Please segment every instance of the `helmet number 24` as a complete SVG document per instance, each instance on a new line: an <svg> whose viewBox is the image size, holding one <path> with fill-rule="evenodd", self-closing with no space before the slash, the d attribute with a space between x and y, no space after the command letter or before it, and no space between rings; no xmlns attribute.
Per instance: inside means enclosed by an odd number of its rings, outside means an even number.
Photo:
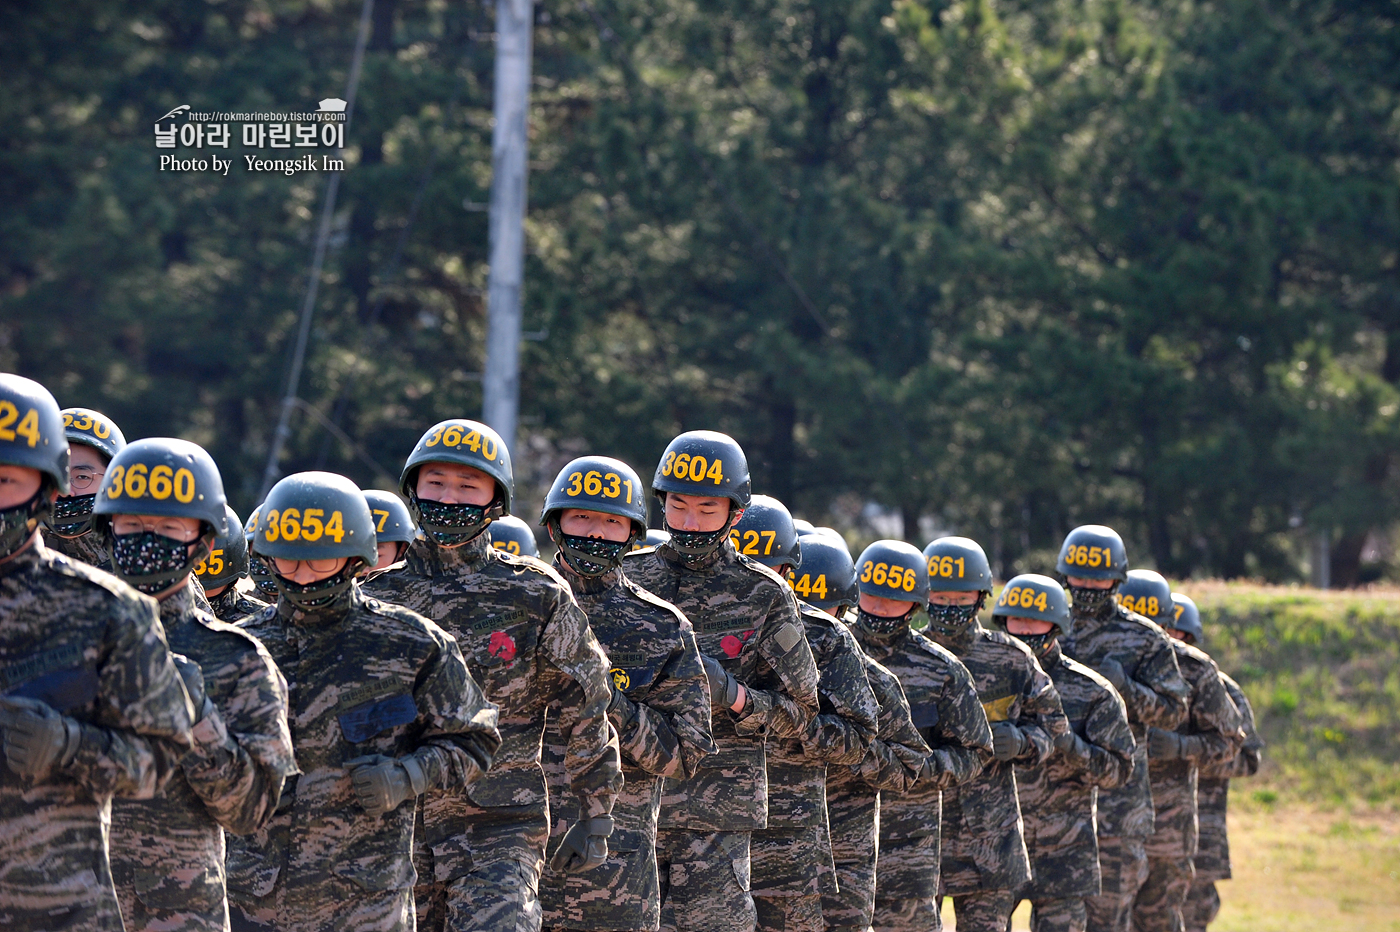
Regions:
<svg viewBox="0 0 1400 932"><path fill-rule="evenodd" d="M38 410L31 408L20 420L18 408L10 400L2 400L0 404L0 440L13 442L17 435L25 438L30 449L36 447L40 439ZM17 427L11 429L17 420L21 421Z"/></svg>

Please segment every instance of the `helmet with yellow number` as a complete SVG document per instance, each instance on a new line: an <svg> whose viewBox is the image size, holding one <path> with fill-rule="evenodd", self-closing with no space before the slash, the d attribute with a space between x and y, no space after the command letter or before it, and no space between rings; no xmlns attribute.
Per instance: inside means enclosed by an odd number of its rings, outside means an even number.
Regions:
<svg viewBox="0 0 1400 932"><path fill-rule="evenodd" d="M749 468L744 451L732 437L716 431L696 430L680 434L668 444L657 467L652 483L653 492L661 496L667 493L730 499L737 508L747 508L751 500L751 484Z"/></svg>
<svg viewBox="0 0 1400 932"><path fill-rule="evenodd" d="M248 574L248 557L247 542L242 522L232 508L225 505L226 531L216 535L207 557L197 564L194 571L205 590L213 590L236 582Z"/></svg>
<svg viewBox="0 0 1400 932"><path fill-rule="evenodd" d="M1127 579L1128 563L1124 542L1119 534L1109 527L1097 525L1086 525L1075 528L1068 534L1059 552L1056 569L1063 576L1099 580L1105 579L1121 581Z"/></svg>
<svg viewBox="0 0 1400 932"><path fill-rule="evenodd" d="M109 463L93 508L96 523L101 531L109 527L111 515L132 514L199 519L207 525L213 536L221 536L227 531L227 503L220 473L212 457L201 446L179 438L145 438L125 446Z"/></svg>
<svg viewBox="0 0 1400 932"><path fill-rule="evenodd" d="M906 542L887 539L874 542L863 551L856 565L858 589L862 593L894 600L922 603L926 601L929 589L929 581L926 559L920 551Z"/></svg>
<svg viewBox="0 0 1400 932"><path fill-rule="evenodd" d="M362 490L375 521L376 542L412 543L416 537L417 528L412 516L401 498L394 493L382 490Z"/></svg>
<svg viewBox="0 0 1400 932"><path fill-rule="evenodd" d="M274 601L278 598L278 591L272 570L261 556L251 549L262 506L260 504L253 509L244 525L244 537L248 550L248 575L259 594Z"/></svg>
<svg viewBox="0 0 1400 932"><path fill-rule="evenodd" d="M859 602L855 565L848 547L838 533L829 529L815 529L811 532L800 536L802 551L802 562L800 568L788 570L787 577L789 584L802 600L822 610L833 610L843 606L854 606Z"/></svg>
<svg viewBox="0 0 1400 932"><path fill-rule="evenodd" d="M1189 635L1192 643L1198 643L1203 640L1203 627L1199 609L1194 600L1183 594L1172 592L1172 598L1174 609L1174 616L1172 620L1167 626Z"/></svg>
<svg viewBox="0 0 1400 932"><path fill-rule="evenodd" d="M773 569L784 566L799 567L804 559L802 546L790 512L781 501L766 495L753 495L742 517L731 529L729 535L737 552Z"/></svg>
<svg viewBox="0 0 1400 932"><path fill-rule="evenodd" d="M345 557L356 558L373 567L378 559L374 518L364 494L350 479L337 474L313 471L293 474L283 478L274 486L260 507L252 542L253 553L275 560L317 560Z"/></svg>
<svg viewBox="0 0 1400 932"><path fill-rule="evenodd" d="M448 419L434 426L421 437L407 460L401 475L400 489L417 524L429 539L442 546L453 546L476 538L493 519L510 513L514 491L513 473L509 451L499 434L483 423L467 419ZM470 467L490 476L495 482L495 493L491 501L483 505L438 502L420 499L417 493L418 475L421 468L427 463L439 463Z"/></svg>
<svg viewBox="0 0 1400 932"><path fill-rule="evenodd" d="M509 515L493 520L488 529L493 548L518 556L539 557L539 549L533 532L526 522L514 516Z"/></svg>
<svg viewBox="0 0 1400 932"><path fill-rule="evenodd" d="M1007 631L1007 618L1020 618L1046 622L1053 626L1052 630L1044 634L1008 633L1024 642L1039 657L1043 657L1055 638L1068 636L1073 631L1073 622L1066 593L1059 581L1040 574L1021 574L1008 581L1002 589L993 606L992 619L994 625Z"/></svg>
<svg viewBox="0 0 1400 932"><path fill-rule="evenodd" d="M1144 616L1160 625L1170 626L1176 618L1170 585L1165 578L1155 571L1138 569L1129 571L1125 580L1119 590L1119 604L1124 608Z"/></svg>
<svg viewBox="0 0 1400 932"><path fill-rule="evenodd" d="M631 521L635 535L639 537L646 533L647 506L640 477L628 464L615 458L600 456L584 456L572 460L562 468L553 481L542 509L539 523L544 527L564 509L580 509L614 515Z"/></svg>
<svg viewBox="0 0 1400 932"><path fill-rule="evenodd" d="M38 382L13 374L0 373L0 464L37 469L62 495L69 493L69 445L58 405L47 389Z"/></svg>
<svg viewBox="0 0 1400 932"><path fill-rule="evenodd" d="M112 419L101 413L94 410L80 407L64 408L61 413L66 436L71 444L80 444L92 447L102 453L109 462L127 445L123 432Z"/></svg>
<svg viewBox="0 0 1400 932"><path fill-rule="evenodd" d="M986 592L989 596L992 591L992 573L985 553L978 543L968 538L950 536L936 539L924 548L923 553L927 560L930 591Z"/></svg>

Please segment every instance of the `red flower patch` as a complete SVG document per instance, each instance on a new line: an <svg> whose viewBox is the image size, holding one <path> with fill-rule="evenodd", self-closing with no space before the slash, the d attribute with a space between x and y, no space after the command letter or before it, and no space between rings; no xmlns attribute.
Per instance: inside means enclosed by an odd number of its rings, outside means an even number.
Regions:
<svg viewBox="0 0 1400 932"><path fill-rule="evenodd" d="M745 645L755 634L754 629L743 632L741 636L727 635L720 640L720 646L728 658L737 658Z"/></svg>
<svg viewBox="0 0 1400 932"><path fill-rule="evenodd" d="M515 642L511 636L502 631L495 631L491 635L487 651L494 657L509 662L515 658L517 650Z"/></svg>

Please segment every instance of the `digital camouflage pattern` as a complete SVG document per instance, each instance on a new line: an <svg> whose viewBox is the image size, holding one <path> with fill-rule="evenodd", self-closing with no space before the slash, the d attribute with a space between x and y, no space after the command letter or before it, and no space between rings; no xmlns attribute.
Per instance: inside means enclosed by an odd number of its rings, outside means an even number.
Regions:
<svg viewBox="0 0 1400 932"><path fill-rule="evenodd" d="M76 560L111 573L111 558L106 535L94 530L90 530L83 534L72 538L67 538L50 531L46 536L45 544L51 549L71 559Z"/></svg>
<svg viewBox="0 0 1400 932"><path fill-rule="evenodd" d="M897 677L862 651L861 658L867 680L878 705L877 729L860 764L854 767L833 765L828 768L827 801L838 887L835 893L822 895L823 919L827 929L862 932L871 925L875 899L879 806L883 793L905 793L917 779L924 763L933 753L913 725L907 699Z"/></svg>
<svg viewBox="0 0 1400 932"><path fill-rule="evenodd" d="M917 781L899 796L881 798L874 928L935 929L942 926L932 903L938 889L940 842L940 791L976 779L992 751L991 732L970 672L953 654L916 631L906 629L889 637L877 636L858 625L852 630L864 651L898 678L909 704L912 722L933 751L920 765Z"/></svg>
<svg viewBox="0 0 1400 932"><path fill-rule="evenodd" d="M267 607L268 603L257 596L256 589L248 579L241 579L228 586L226 590L216 597L209 600L214 615L220 620L230 624L235 624Z"/></svg>
<svg viewBox="0 0 1400 932"><path fill-rule="evenodd" d="M566 582L551 568L535 558L515 556L491 547L489 534L483 534L451 550L421 538L409 546L403 566L366 582L366 592L422 613L458 638L467 666L489 700L498 706L501 744L489 775L464 789L427 793L422 801L424 833L415 853L420 875L419 910L435 923L448 922L454 928L538 928L538 919L510 913L510 897L520 895L518 888L497 889L485 867L508 860L523 864L538 882L548 838L548 798L540 754L548 707L560 699L558 727L568 741L564 764L568 784L583 819L608 815L622 783L618 746L605 717L610 695L607 660ZM503 904L499 913L484 911L470 899L486 895ZM539 902L527 893L519 901L529 914L538 916Z"/></svg>
<svg viewBox="0 0 1400 932"><path fill-rule="evenodd" d="M568 875L545 869L539 892L546 926L553 928L647 932L659 928L660 902L656 863L656 837L662 778L686 779L714 747L710 732L710 701L708 683L690 622L680 610L635 585L617 569L597 578L580 577L556 556L554 568L568 582L608 658L613 689L618 693L608 717L618 736L625 782L612 809L614 825L607 862L592 870ZM566 694L551 707L551 723L546 732L543 760L551 797L551 853L568 828L579 820L577 804L569 797L565 763L567 742L554 723L561 704L577 699Z"/></svg>
<svg viewBox="0 0 1400 932"><path fill-rule="evenodd" d="M106 574L48 549L38 533L31 545L0 564L0 694L37 698L82 723L82 740L73 764L41 781L19 777L0 763L0 926L17 929L120 930L121 922L107 855L107 824L111 797L151 798L173 773L190 742L192 712L180 676L173 665L154 601Z"/></svg>
<svg viewBox="0 0 1400 932"><path fill-rule="evenodd" d="M160 615L171 650L199 664L207 697L214 706L192 729L193 745L160 796L149 800L116 800L112 807L110 850L112 870L127 932L164 932L172 929L219 932L228 926L224 870L224 830L244 835L264 825L277 806L285 777L297 772L287 720L287 687L268 653L253 636L196 609L188 585L160 602Z"/></svg>
<svg viewBox="0 0 1400 932"><path fill-rule="evenodd" d="M822 932L821 896L838 892L828 816L827 781L830 768L860 764L878 728L879 707L866 676L864 656L849 629L828 614L799 601L799 613L819 674L819 709L804 737L771 741L768 758L769 827L754 831L751 847L752 885L760 929Z"/></svg>
<svg viewBox="0 0 1400 932"><path fill-rule="evenodd" d="M942 892L957 897L982 891L1018 889L1031 880L1017 791L1016 769L1021 766L1039 766L1054 750L1054 740L1069 729L1055 686L1024 643L1000 631L985 629L974 616L970 624L972 635L954 653L971 674L989 724L1007 721L1020 729L1027 745L1019 756L1007 762L989 758L977 778L943 791L944 838L940 872ZM1008 903L1008 898L997 898L980 912L984 915ZM959 910L959 925L976 929L985 923L970 920ZM997 932L1002 932L1009 912L1001 918Z"/></svg>
<svg viewBox="0 0 1400 932"><path fill-rule="evenodd" d="M1198 783L1198 809L1199 841L1194 861L1197 882L1202 883L1231 878L1231 871L1226 823L1229 781L1233 778L1253 776L1259 769L1264 742L1257 732L1252 707L1239 684L1222 671L1220 679L1240 715L1245 737L1241 748L1233 758L1222 762L1208 761L1200 763Z"/></svg>
<svg viewBox="0 0 1400 932"><path fill-rule="evenodd" d="M1183 926L1182 909L1194 876L1192 860L1197 848L1197 781L1199 763L1221 764L1233 760L1244 740L1241 718L1222 681L1214 661L1202 651L1180 640L1172 639L1179 667L1191 690L1187 718L1175 731L1193 741L1192 756L1168 760L1151 759L1149 769L1155 813L1155 832L1145 843L1149 869L1147 878L1134 903L1132 921L1134 932L1180 932Z"/></svg>
<svg viewBox="0 0 1400 932"><path fill-rule="evenodd" d="M228 838L227 870L230 904L243 928L391 932L414 929L412 846L416 806L409 802L378 818L370 817L357 801L346 761L368 755L415 756L430 787L447 790L473 784L488 767L499 740L495 711L468 672L455 639L419 614L363 595L357 583L329 605L311 614L295 609L284 599L245 620L241 627L261 640L285 676L290 696L289 720L300 776L288 781L273 819L252 835Z"/></svg>
<svg viewBox="0 0 1400 932"><path fill-rule="evenodd" d="M1100 894L1100 871L1095 824L1095 790L1111 790L1123 784L1132 772L1135 746L1123 701L1110 684L1093 670L1063 655L1060 646L1055 642L1040 662L1055 684L1070 730L1088 743L1088 759L1057 750L1037 765L1017 765L1017 783L1033 880L1018 896L1032 901L1038 932L1058 932L1082 926L1083 907L1081 898Z"/></svg>

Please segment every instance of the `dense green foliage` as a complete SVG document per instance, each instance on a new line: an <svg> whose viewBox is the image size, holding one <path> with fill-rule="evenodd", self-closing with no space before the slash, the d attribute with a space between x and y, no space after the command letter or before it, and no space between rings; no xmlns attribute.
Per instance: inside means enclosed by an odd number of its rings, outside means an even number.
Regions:
<svg viewBox="0 0 1400 932"><path fill-rule="evenodd" d="M830 521L872 500L900 514L912 539L921 519L983 539L1002 573L1045 568L1046 555L1073 524L1097 520L1123 528L1135 557L1173 574L1297 576L1302 533L1332 531L1334 578L1356 582L1367 535L1389 535L1400 517L1396 454L1400 430L1400 116L1400 11L1388 2L1062 0L543 0L538 8L526 297L521 470L529 487L576 450L622 455L646 474L676 429L707 426L732 431L751 453L758 488ZM134 436L174 432L210 446L242 510L252 505L283 385L324 181L314 175L159 173L150 124L169 109L302 109L344 92L358 0L81 0L57 6L28 0L0 8L0 366L46 381L62 401L108 411ZM282 468L333 467L365 482L387 482L419 431L440 417L480 411L490 134L491 10L478 4L378 2L302 397L356 440L356 452L303 413Z"/></svg>

